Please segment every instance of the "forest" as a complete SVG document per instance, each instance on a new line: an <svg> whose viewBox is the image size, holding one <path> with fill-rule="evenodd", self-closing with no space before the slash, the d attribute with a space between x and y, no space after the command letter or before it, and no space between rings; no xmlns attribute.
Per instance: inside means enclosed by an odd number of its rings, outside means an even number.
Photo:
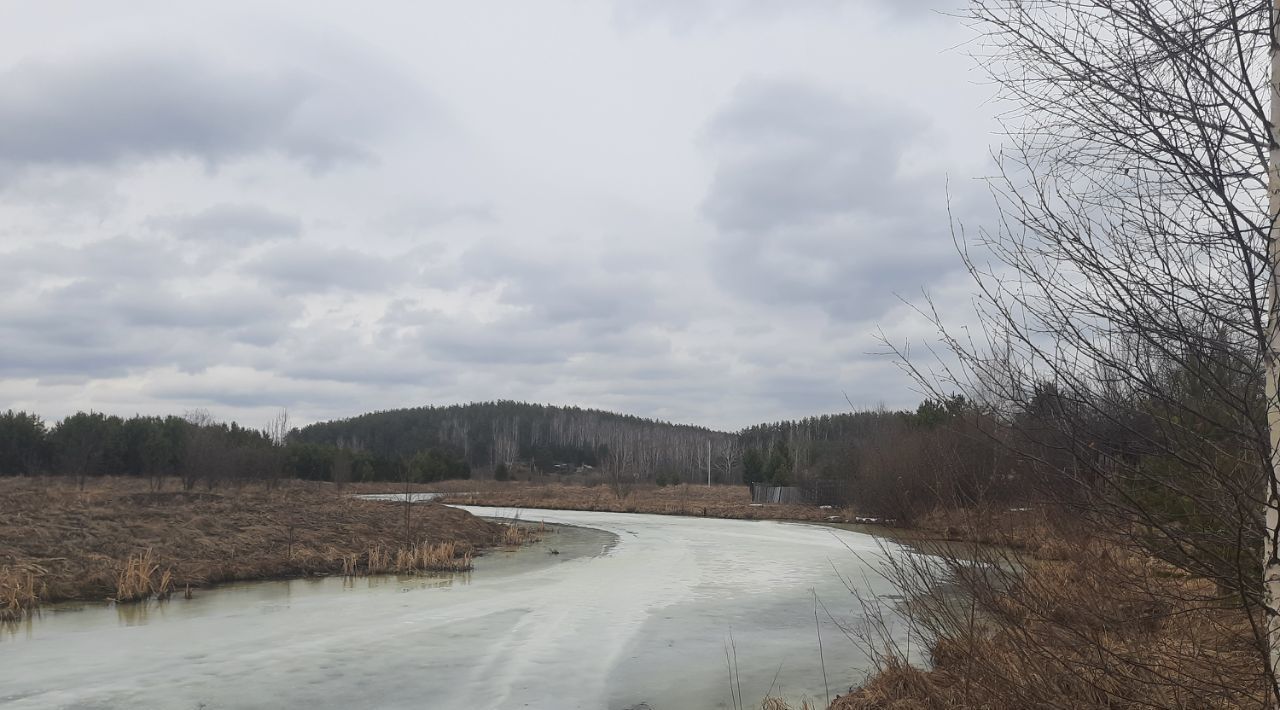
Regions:
<svg viewBox="0 0 1280 710"><path fill-rule="evenodd" d="M807 491L814 503L856 504L865 513L906 521L936 505L942 495L1010 497L1018 481L1006 476L998 486L990 469L976 463L992 459L994 441L980 430L984 415L961 396L925 400L913 411L878 410L828 415L757 425L732 433L597 410L503 401L392 410L291 428L284 412L260 429L216 421L202 410L179 417L125 417L82 411L49 425L36 414L19 411L0 412L0 476L62 475L81 481L111 475L149 478L159 487L166 478L177 477L185 488L249 481L308 480L425 482L476 477L596 483L623 478L630 484L705 483L795 485ZM941 480L931 472L946 470L952 479L961 450L976 462L968 474L973 481Z"/></svg>

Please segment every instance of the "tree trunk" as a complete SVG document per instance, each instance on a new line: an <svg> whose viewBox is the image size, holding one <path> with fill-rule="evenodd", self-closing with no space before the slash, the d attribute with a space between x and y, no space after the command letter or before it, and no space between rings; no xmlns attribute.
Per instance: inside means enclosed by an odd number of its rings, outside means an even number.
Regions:
<svg viewBox="0 0 1280 710"><path fill-rule="evenodd" d="M1271 57L1268 185L1269 237L1269 272L1267 340L1268 346L1265 354L1266 388L1270 442L1271 471L1265 495L1264 593L1271 672L1272 706L1277 706L1277 680L1280 676L1280 557L1276 554L1280 546L1280 417L1280 302L1280 284L1277 267L1280 262L1280 157L1280 136L1275 123L1280 114L1280 39L1277 24L1280 20L1280 0L1274 0L1272 8L1270 59Z"/></svg>

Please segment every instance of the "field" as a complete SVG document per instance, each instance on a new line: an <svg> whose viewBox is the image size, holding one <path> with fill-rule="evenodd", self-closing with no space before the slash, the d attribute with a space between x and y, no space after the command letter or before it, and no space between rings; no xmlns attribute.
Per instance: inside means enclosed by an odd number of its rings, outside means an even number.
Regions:
<svg viewBox="0 0 1280 710"><path fill-rule="evenodd" d="M327 574L348 574L466 568L475 549L503 542L507 528L438 504L413 504L407 530L404 505L355 499L327 484L287 482L272 490L259 485L183 492L174 481L156 492L140 479L93 479L82 492L68 478L0 478L0 617L16 618L37 603L65 600L128 600L179 593L226 581Z"/></svg>
<svg viewBox="0 0 1280 710"><path fill-rule="evenodd" d="M667 486L637 485L622 498L606 485L579 485L558 483L471 481L449 481L422 488L446 494L444 500L452 503L489 506L694 516L724 518L852 522L853 516L847 510L798 505L753 505L748 487L740 485L705 486L684 484Z"/></svg>

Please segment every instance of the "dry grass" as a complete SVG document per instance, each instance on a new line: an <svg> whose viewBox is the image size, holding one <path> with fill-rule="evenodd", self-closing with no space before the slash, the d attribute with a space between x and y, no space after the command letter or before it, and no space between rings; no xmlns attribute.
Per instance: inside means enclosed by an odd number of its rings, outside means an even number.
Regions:
<svg viewBox="0 0 1280 710"><path fill-rule="evenodd" d="M545 523L541 521L535 526L523 523L522 524L518 518L505 525L502 538L502 544L508 546L521 546L541 539L546 533Z"/></svg>
<svg viewBox="0 0 1280 710"><path fill-rule="evenodd" d="M363 565L358 564L358 558L344 566L344 574L412 574L425 571L438 572L451 572L466 571L472 568L473 555L470 549L451 541L432 544L425 543L406 547L392 548L379 546L370 548L363 558Z"/></svg>
<svg viewBox="0 0 1280 710"><path fill-rule="evenodd" d="M0 622L10 622L19 620L30 610L38 605L40 598L35 572L31 570L5 568L0 568Z"/></svg>
<svg viewBox="0 0 1280 710"><path fill-rule="evenodd" d="M474 481L452 481L431 485L430 490L447 494L445 500L452 503L517 508L552 509L693 516L740 519L762 519L824 521L833 516L845 521L852 520L851 512L801 505L752 505L748 487L739 485L718 485L710 487L685 484L662 487L651 485L638 485L626 499L619 499L608 487L549 483Z"/></svg>
<svg viewBox="0 0 1280 710"><path fill-rule="evenodd" d="M70 480L5 478L0 483L0 614L19 615L39 603L66 600L138 599L228 581L361 572L372 549L386 550L394 557L404 552L406 567L452 569L469 564L469 555L478 547L501 543L505 528L453 508L432 504L414 504L407 541L402 505L354 499L326 484L287 482L272 490L255 486L209 492L180 492L174 482L167 491L151 492L146 481L131 479L96 479L82 492Z"/></svg>
<svg viewBox="0 0 1280 710"><path fill-rule="evenodd" d="M162 571L150 547L144 551L130 555L117 575L116 590L113 600L119 602L140 601L153 598L167 599L173 591L173 575L171 567Z"/></svg>
<svg viewBox="0 0 1280 710"><path fill-rule="evenodd" d="M909 574L903 584L916 598L910 609L914 625L935 639L930 648L931 669L923 670L907 664L902 654L886 650L879 657L880 669L863 687L831 704L837 710L939 710L946 708L1017 710L1024 708L1183 708L1191 710L1264 706L1265 686L1258 648L1254 644L1247 615L1209 582L1186 575L1125 545L1123 536L1110 536L1026 516L1016 521L994 521L984 528L954 529L954 538L991 537L1000 525L1016 533L973 562L950 561L951 578L965 593L965 599L940 594L943 584L912 581Z"/></svg>

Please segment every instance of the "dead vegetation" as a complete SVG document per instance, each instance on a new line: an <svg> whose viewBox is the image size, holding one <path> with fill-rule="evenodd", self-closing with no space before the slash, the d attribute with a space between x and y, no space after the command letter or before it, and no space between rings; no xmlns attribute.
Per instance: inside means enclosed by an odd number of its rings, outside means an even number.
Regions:
<svg viewBox="0 0 1280 710"><path fill-rule="evenodd" d="M854 520L850 511L800 505L752 505L749 488L739 485L721 485L711 486L683 484L667 486L637 485L626 498L619 498L609 487L552 483L469 481L451 481L431 485L430 490L446 494L443 500L453 503L516 508L552 509L695 516L720 518L824 521L833 517L843 521Z"/></svg>
<svg viewBox="0 0 1280 710"><path fill-rule="evenodd" d="M141 601L153 598L160 599L167 599L173 591L173 575L172 568L161 569L151 548L144 551L131 554L117 575L116 592L111 600L119 602Z"/></svg>
<svg viewBox="0 0 1280 710"><path fill-rule="evenodd" d="M40 600L35 573L28 569L13 569L6 567L0 569L0 622L10 622L20 620L26 612L36 606Z"/></svg>
<svg viewBox="0 0 1280 710"><path fill-rule="evenodd" d="M916 634L928 642L927 670L902 647L888 641L888 621L846 630L874 653L879 668L864 686L832 703L837 710L928 710L946 708L1009 710L1025 708L1135 708L1170 707L1197 709L1264 707L1268 691L1249 619L1238 601L1209 581L1186 574L1126 543L1128 536L1103 534L1043 518L1037 526L1024 521L1012 526L1021 536L1002 539L1003 544L970 549L963 555L947 552L935 557L907 556L887 566L886 573L912 600L901 611ZM1004 523L995 521L987 529L976 524L955 534L991 539ZM865 609L871 611L877 603L866 599Z"/></svg>
<svg viewBox="0 0 1280 710"><path fill-rule="evenodd" d="M427 503L413 505L407 541L403 505L353 499L327 484L288 482L273 488L256 485L209 493L181 491L170 481L171 490L153 491L144 479L95 479L81 492L72 479L0 478L0 589L0 618L15 619L39 604L67 600L135 600L167 596L175 590L204 587L222 582L313 575L469 569L475 549L503 542L507 528L453 508Z"/></svg>
<svg viewBox="0 0 1280 710"><path fill-rule="evenodd" d="M343 573L347 575L370 574L412 574L418 572L453 572L466 571L472 568L473 555L469 549L464 549L452 541L431 544L425 543L404 548L378 547L370 548L363 558L363 565L344 565Z"/></svg>

